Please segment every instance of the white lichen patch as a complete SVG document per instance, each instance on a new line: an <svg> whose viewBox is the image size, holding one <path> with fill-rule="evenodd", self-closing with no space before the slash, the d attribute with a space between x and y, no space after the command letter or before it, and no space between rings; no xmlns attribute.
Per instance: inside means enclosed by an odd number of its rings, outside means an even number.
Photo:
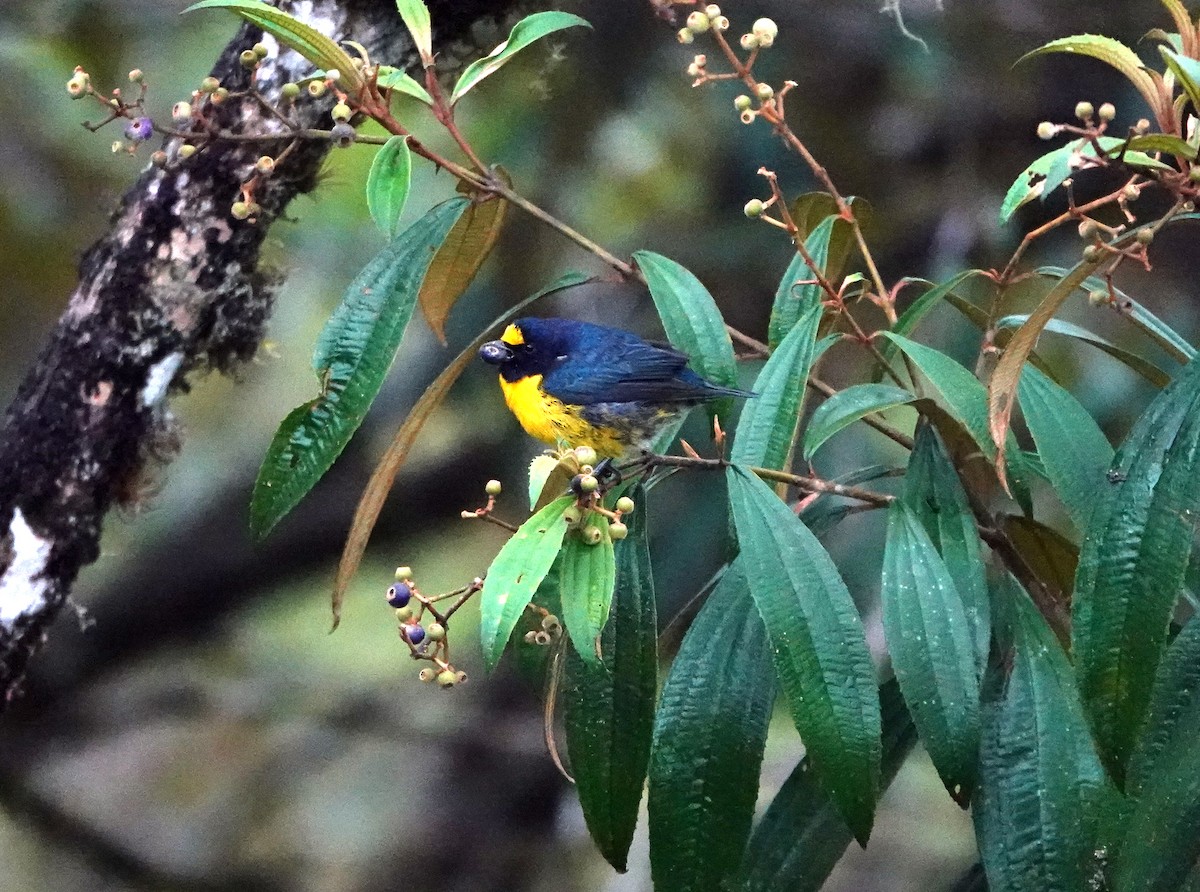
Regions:
<svg viewBox="0 0 1200 892"><path fill-rule="evenodd" d="M170 384L179 368L184 357L182 352L176 352L168 355L151 366L148 372L146 382L141 391L140 396L141 404L146 407L151 407L158 404L164 397Z"/></svg>
<svg viewBox="0 0 1200 892"><path fill-rule="evenodd" d="M38 536L26 521L21 510L16 508L9 528L12 539L12 561L0 579L0 623L10 627L21 616L35 612L45 606L50 582L42 577L52 548L51 542Z"/></svg>

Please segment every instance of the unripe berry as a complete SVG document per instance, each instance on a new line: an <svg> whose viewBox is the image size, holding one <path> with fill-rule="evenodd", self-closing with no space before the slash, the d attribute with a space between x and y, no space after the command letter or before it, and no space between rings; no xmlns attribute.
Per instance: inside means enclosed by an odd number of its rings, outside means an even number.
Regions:
<svg viewBox="0 0 1200 892"><path fill-rule="evenodd" d="M240 200L233 203L230 209L231 216L238 220L245 220L249 218L250 214L250 207L249 203Z"/></svg>
<svg viewBox="0 0 1200 892"><path fill-rule="evenodd" d="M746 110L740 114L740 119L742 123L748 125L754 122L755 118L754 111Z"/></svg>
<svg viewBox="0 0 1200 892"><path fill-rule="evenodd" d="M220 82L215 76L208 76L201 81L200 87L200 91L206 94L210 94L216 91L220 86Z"/></svg>
<svg viewBox="0 0 1200 892"><path fill-rule="evenodd" d="M327 88L324 82L319 80L313 80L308 82L307 86L307 90L310 96L314 98L318 98L324 95L327 89Z"/></svg>
<svg viewBox="0 0 1200 892"><path fill-rule="evenodd" d="M410 644L414 645L418 645L425 639L426 633L424 628L419 623L411 623L402 628L401 633Z"/></svg>
<svg viewBox="0 0 1200 892"><path fill-rule="evenodd" d="M600 528L593 525L588 525L581 532L582 539L585 544L591 546L598 545L603 538L603 534Z"/></svg>
<svg viewBox="0 0 1200 892"><path fill-rule="evenodd" d="M734 101L735 109L740 112L748 110L752 107L753 101L749 95L742 94L737 96Z"/></svg>
<svg viewBox="0 0 1200 892"><path fill-rule="evenodd" d="M456 683L461 684L466 683L468 679L468 674L464 671L461 670L456 673Z"/></svg>
<svg viewBox="0 0 1200 892"><path fill-rule="evenodd" d="M1122 197L1127 201L1133 201L1140 197L1140 187L1131 183L1124 187L1122 191Z"/></svg>
<svg viewBox="0 0 1200 892"><path fill-rule="evenodd" d="M1097 113L1100 120L1107 122L1112 121L1115 117L1116 112L1114 104L1105 102L1100 106Z"/></svg>
<svg viewBox="0 0 1200 892"><path fill-rule="evenodd" d="M488 496L495 497L500 495L502 491L502 484L500 480L492 479L485 484L485 492Z"/></svg>
<svg viewBox="0 0 1200 892"><path fill-rule="evenodd" d="M325 72L325 79L327 83L335 83L341 79L340 71L336 69L330 69Z"/></svg>
<svg viewBox="0 0 1200 892"><path fill-rule="evenodd" d="M714 18L721 15L721 8L716 4L708 4L705 8L704 13L710 18Z"/></svg>
<svg viewBox="0 0 1200 892"><path fill-rule="evenodd" d="M424 683L432 682L437 677L437 672L431 667L422 668L418 674L419 680Z"/></svg>
<svg viewBox="0 0 1200 892"><path fill-rule="evenodd" d="M264 156L259 157L255 165L255 170L261 174L269 174L274 171L275 161L271 156Z"/></svg>
<svg viewBox="0 0 1200 892"><path fill-rule="evenodd" d="M183 144L177 149L177 154L180 159L185 160L191 157L196 151L196 146L189 144Z"/></svg>
<svg viewBox="0 0 1200 892"><path fill-rule="evenodd" d="M343 102L338 102L331 111L331 116L335 122L346 122L351 118L352 112L349 106Z"/></svg>
<svg viewBox="0 0 1200 892"><path fill-rule="evenodd" d="M454 686L458 681L457 673L449 669L447 669L440 672L437 676L437 682L440 687L447 689Z"/></svg>
<svg viewBox="0 0 1200 892"><path fill-rule="evenodd" d="M725 32L730 26L730 21L726 16L720 15L712 19L711 23L713 29L719 32Z"/></svg>
<svg viewBox="0 0 1200 892"><path fill-rule="evenodd" d="M1089 245L1084 249L1083 254L1084 260L1090 263L1093 263L1101 260L1104 254L1103 250L1099 246L1093 245Z"/></svg>
<svg viewBox="0 0 1200 892"><path fill-rule="evenodd" d="M282 99L288 101L293 101L299 96L301 87L293 82L288 82L281 87L280 94Z"/></svg>
<svg viewBox="0 0 1200 892"><path fill-rule="evenodd" d="M151 154L150 159L152 165L159 168L162 168L166 166L168 159L167 152L159 150Z"/></svg>
<svg viewBox="0 0 1200 892"><path fill-rule="evenodd" d="M548 646L551 642L551 636L545 631L536 631L534 634L534 644L541 646Z"/></svg>
<svg viewBox="0 0 1200 892"><path fill-rule="evenodd" d="M1140 118L1134 125L1134 129L1137 134L1142 135L1149 132L1151 125L1148 119L1144 118Z"/></svg>
<svg viewBox="0 0 1200 892"><path fill-rule="evenodd" d="M709 17L702 12L696 11L690 14L686 21L687 28L694 34L699 34L708 31L710 27L710 22Z"/></svg>
<svg viewBox="0 0 1200 892"><path fill-rule="evenodd" d="M617 521L610 524L609 531L610 538L615 541L619 541L625 539L628 534L628 528L623 522Z"/></svg>
<svg viewBox="0 0 1200 892"><path fill-rule="evenodd" d="M255 44L252 49L252 50L259 59L264 58L269 54L269 50L267 46L261 42Z"/></svg>
<svg viewBox="0 0 1200 892"><path fill-rule="evenodd" d="M402 623L408 623L415 615L415 609L410 605L395 608L395 615L398 621Z"/></svg>
<svg viewBox="0 0 1200 892"><path fill-rule="evenodd" d="M412 580L413 574L411 567L405 566L396 567L394 578L398 581L408 582Z"/></svg>
<svg viewBox="0 0 1200 892"><path fill-rule="evenodd" d="M553 636L558 635L562 630L561 624L557 617L552 615L546 615L541 622L542 630Z"/></svg>
<svg viewBox="0 0 1200 892"><path fill-rule="evenodd" d="M1091 102L1083 101L1079 101L1075 108L1075 117L1082 121L1086 121L1092 117L1094 113L1094 107Z"/></svg>
<svg viewBox="0 0 1200 892"><path fill-rule="evenodd" d="M187 123L191 119L193 110L191 104L185 101L181 101L174 104L172 108L172 120L176 123Z"/></svg>
<svg viewBox="0 0 1200 892"><path fill-rule="evenodd" d="M575 506L568 506L565 510L562 516L565 523L570 527L578 525L582 520L583 515L580 509Z"/></svg>
<svg viewBox="0 0 1200 892"><path fill-rule="evenodd" d="M434 622L427 628L426 633L429 639L433 641L440 641L444 639L446 635L446 629L442 624Z"/></svg>
<svg viewBox="0 0 1200 892"><path fill-rule="evenodd" d="M530 629L523 637L523 641L527 644L531 644L531 645L536 643L536 632Z"/></svg>
<svg viewBox="0 0 1200 892"><path fill-rule="evenodd" d="M249 69L257 66L259 58L252 49L243 50L239 55L239 61L242 66Z"/></svg>
<svg viewBox="0 0 1200 892"><path fill-rule="evenodd" d="M589 473L580 475L579 487L582 492L586 494L595 492L599 486L599 480L592 474Z"/></svg>
<svg viewBox="0 0 1200 892"><path fill-rule="evenodd" d="M1089 240L1094 238L1098 231L1098 225L1094 220L1088 219L1080 223L1078 229L1079 237Z"/></svg>
<svg viewBox="0 0 1200 892"><path fill-rule="evenodd" d="M761 34L757 35L760 48L764 49L772 47L776 37Z"/></svg>
<svg viewBox="0 0 1200 892"><path fill-rule="evenodd" d="M1138 230L1135 236L1136 241L1144 246L1152 243L1155 236L1153 231L1149 228L1144 228L1139 230Z"/></svg>
<svg viewBox="0 0 1200 892"><path fill-rule="evenodd" d="M759 39L755 34L749 33L741 34L739 41L741 47L745 50L750 51L758 48L759 44Z"/></svg>
<svg viewBox="0 0 1200 892"><path fill-rule="evenodd" d="M338 148L347 148L354 143L356 135L354 127L347 123L343 122L334 125L330 132L330 138Z"/></svg>
<svg viewBox="0 0 1200 892"><path fill-rule="evenodd" d="M771 18L759 18L753 23L752 32L761 39L765 36L772 41L778 34L778 26Z"/></svg>
<svg viewBox="0 0 1200 892"><path fill-rule="evenodd" d="M769 84L761 83L756 86L756 94L760 101L767 102L774 96L774 90Z"/></svg>
<svg viewBox="0 0 1200 892"><path fill-rule="evenodd" d="M387 602L390 606L398 608L408 604L412 595L411 587L406 583L402 582L393 583L387 590L386 595Z"/></svg>
<svg viewBox="0 0 1200 892"><path fill-rule="evenodd" d="M219 87L210 95L210 101L214 104L219 104L225 101L229 95L229 90L223 87Z"/></svg>
<svg viewBox="0 0 1200 892"><path fill-rule="evenodd" d="M615 505L616 511L623 513L623 514L633 512L636 506L633 500L627 496L622 496L617 501Z"/></svg>
<svg viewBox="0 0 1200 892"><path fill-rule="evenodd" d="M1098 307L1108 304L1110 299L1108 292L1102 289L1097 289L1089 292L1088 297L1089 304L1094 307Z"/></svg>
<svg viewBox="0 0 1200 892"><path fill-rule="evenodd" d="M756 218L762 215L765 209L765 203L760 199L755 198L747 202L744 207L744 215L750 218Z"/></svg>
<svg viewBox="0 0 1200 892"><path fill-rule="evenodd" d="M693 44L695 37L694 33L690 29L685 27L677 32L677 39L681 44L688 45Z"/></svg>
<svg viewBox="0 0 1200 892"><path fill-rule="evenodd" d="M1057 134L1058 128L1052 123L1048 121L1042 121L1037 128L1037 137L1043 140L1050 140Z"/></svg>
<svg viewBox="0 0 1200 892"><path fill-rule="evenodd" d="M576 459L581 466L587 465L594 466L598 460L598 455L595 449L590 446L579 446L574 451Z"/></svg>
<svg viewBox="0 0 1200 892"><path fill-rule="evenodd" d="M67 91L71 98L76 99L86 94L88 90L90 79L86 72L77 70L67 82Z"/></svg>
<svg viewBox="0 0 1200 892"><path fill-rule="evenodd" d="M128 80L132 83L136 83L140 84L144 79L144 74L141 69L135 68L128 73Z"/></svg>
<svg viewBox="0 0 1200 892"><path fill-rule="evenodd" d="M1200 165L1194 165L1190 167L1188 174L1188 178L1190 182L1195 183L1200 182Z"/></svg>

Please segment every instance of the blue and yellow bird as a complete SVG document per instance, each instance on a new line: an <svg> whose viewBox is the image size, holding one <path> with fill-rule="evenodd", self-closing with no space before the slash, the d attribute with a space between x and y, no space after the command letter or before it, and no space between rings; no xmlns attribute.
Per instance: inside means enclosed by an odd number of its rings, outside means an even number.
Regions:
<svg viewBox="0 0 1200 892"><path fill-rule="evenodd" d="M694 406L723 397L746 397L754 394L711 383L687 367L689 356L665 344L650 342L620 329L560 318L524 318L509 325L500 338L482 345L480 358L499 367L499 380L507 405L528 434L546 443L593 447L601 457L615 458L648 446L663 427Z"/></svg>

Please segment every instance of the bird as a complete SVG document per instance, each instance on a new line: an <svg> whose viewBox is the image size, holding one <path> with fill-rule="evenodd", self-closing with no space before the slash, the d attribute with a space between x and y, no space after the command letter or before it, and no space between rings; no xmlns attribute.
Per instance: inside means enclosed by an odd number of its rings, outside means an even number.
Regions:
<svg viewBox="0 0 1200 892"><path fill-rule="evenodd" d="M661 429L694 406L721 398L755 396L746 391L714 384L688 368L689 356L667 344L649 341L625 330L563 318L521 318L507 326L500 339L485 343L479 350L480 359L499 368L499 383L508 407L528 434L543 442L571 447L590 446L602 457L617 459L647 448Z"/></svg>

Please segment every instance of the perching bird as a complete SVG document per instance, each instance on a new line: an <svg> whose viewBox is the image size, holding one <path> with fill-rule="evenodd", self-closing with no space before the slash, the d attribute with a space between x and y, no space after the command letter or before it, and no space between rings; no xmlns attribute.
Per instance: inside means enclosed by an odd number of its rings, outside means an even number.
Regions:
<svg viewBox="0 0 1200 892"><path fill-rule="evenodd" d="M689 356L665 344L649 342L634 334L614 328L559 318L524 318L508 326L500 339L483 344L479 357L500 368L499 381L508 406L528 434L546 443L593 447L601 457L619 457L632 450L646 447L663 427L691 407L723 397L748 397L754 394L710 383L687 367Z"/></svg>

